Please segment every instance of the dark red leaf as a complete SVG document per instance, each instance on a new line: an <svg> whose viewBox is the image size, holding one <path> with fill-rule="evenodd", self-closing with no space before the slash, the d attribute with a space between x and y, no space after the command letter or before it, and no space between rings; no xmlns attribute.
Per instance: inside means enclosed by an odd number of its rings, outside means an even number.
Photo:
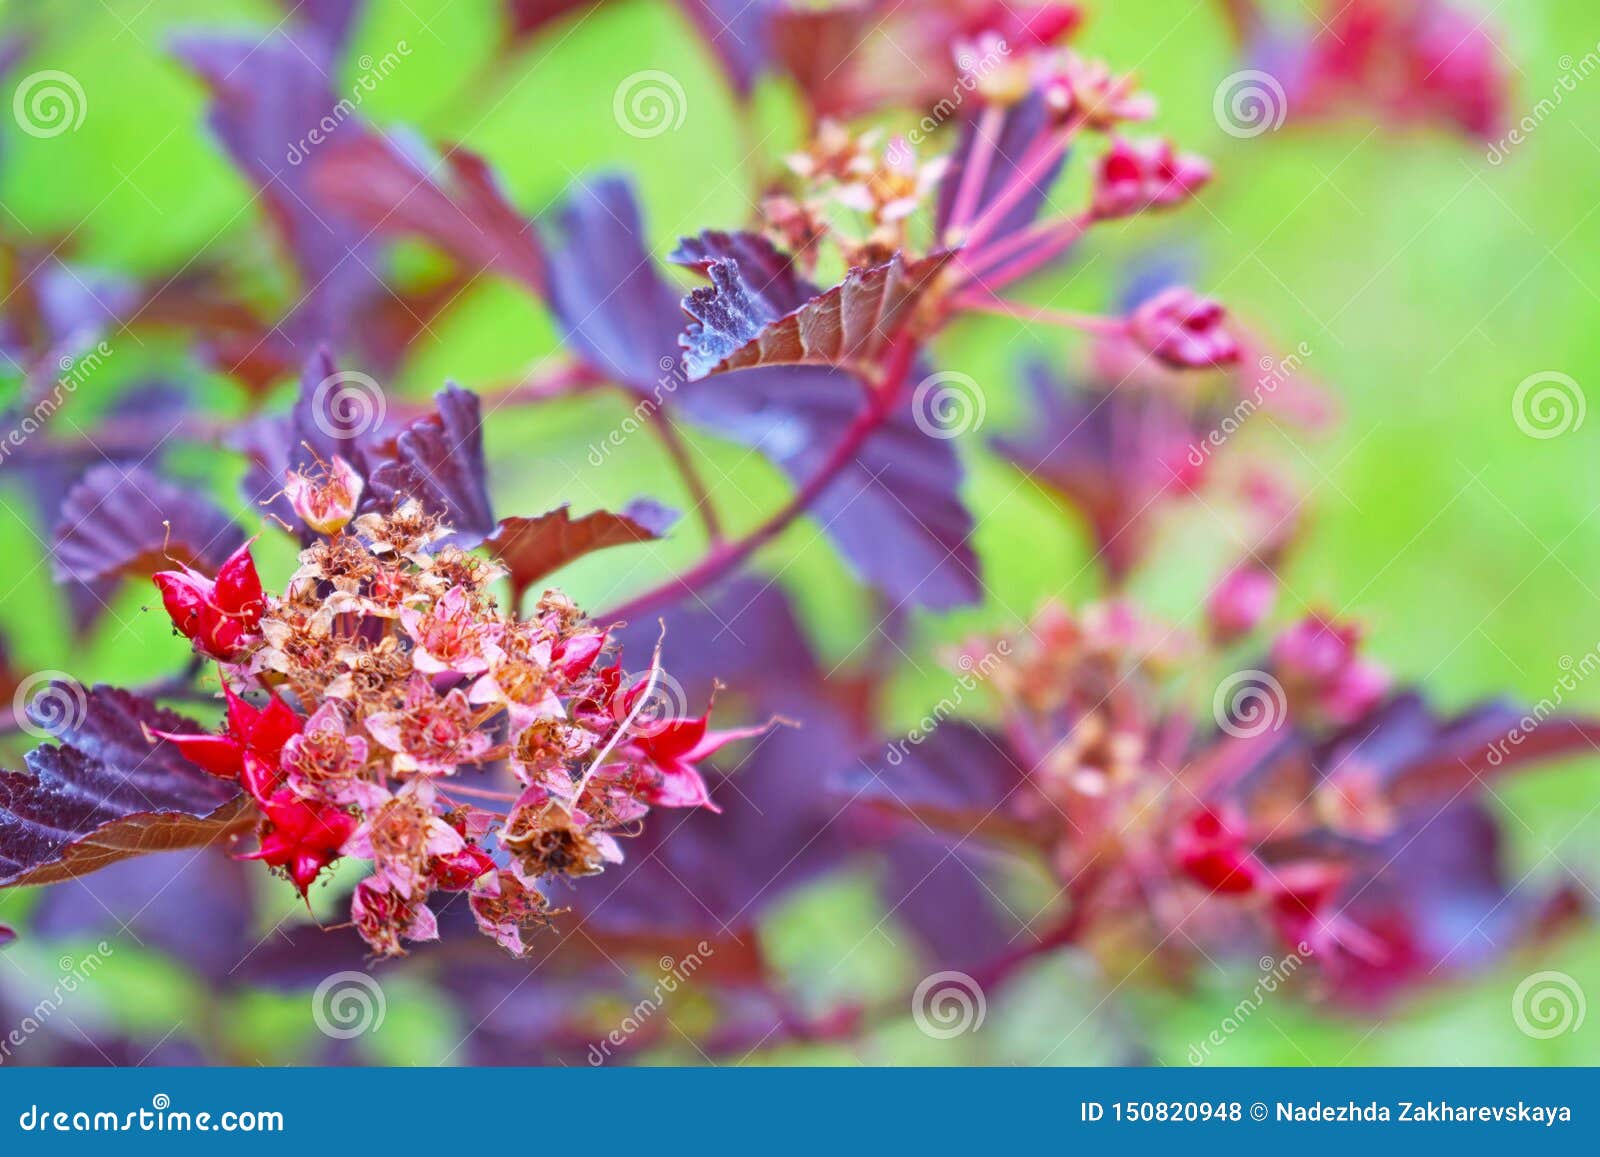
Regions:
<svg viewBox="0 0 1600 1157"><path fill-rule="evenodd" d="M107 464L92 468L66 496L55 531L54 570L58 578L86 584L169 568L174 560L211 573L245 540L244 532L216 505L194 489L169 483L145 469Z"/></svg>
<svg viewBox="0 0 1600 1157"><path fill-rule="evenodd" d="M599 510L573 520L566 505L531 519L518 516L502 519L485 541L489 551L509 569L512 586L518 596L535 583L581 556L606 547L658 540L664 536L678 517L677 513L645 498L630 504L620 513Z"/></svg>
<svg viewBox="0 0 1600 1157"><path fill-rule="evenodd" d="M667 260L706 276L712 264L718 261L731 261L737 264L740 281L759 288L759 292L776 306L785 310L798 307L821 292L819 288L799 274L791 258L762 235L745 231L732 232L708 230L696 236L682 238Z"/></svg>
<svg viewBox="0 0 1600 1157"><path fill-rule="evenodd" d="M795 304L787 282L760 284L733 260L712 261L707 269L712 285L697 289L683 299L682 307L693 319L680 340L690 381L713 373L760 366L814 365L851 369L867 367L895 336L951 255L944 252L906 264L898 254L882 265L849 271L842 283L803 303Z"/></svg>
<svg viewBox="0 0 1600 1157"><path fill-rule="evenodd" d="M367 481L374 500L385 509L392 509L408 498L416 498L422 506L451 527L454 533L449 542L464 549L478 545L495 527L487 487L479 401L476 395L451 383L435 397L437 412L416 421L398 436L391 457L374 468Z"/></svg>
<svg viewBox="0 0 1600 1157"><path fill-rule="evenodd" d="M455 146L442 157L432 155L418 142L395 135L353 134L332 139L309 159L311 187L321 202L366 228L391 237L417 236L433 243L472 276L491 269L542 293L545 279L543 259L531 223L509 203L486 162L478 155Z"/></svg>
<svg viewBox="0 0 1600 1157"><path fill-rule="evenodd" d="M247 814L242 797L234 784L203 772L183 758L171 744L146 740L142 727L177 732L198 732L196 723L121 689L99 686L87 692L74 684L53 684L52 704L66 707L47 721L61 744L38 747L25 758L30 773L0 770L0 886L48 883L79 876L129 856L210 844L235 830Z"/></svg>

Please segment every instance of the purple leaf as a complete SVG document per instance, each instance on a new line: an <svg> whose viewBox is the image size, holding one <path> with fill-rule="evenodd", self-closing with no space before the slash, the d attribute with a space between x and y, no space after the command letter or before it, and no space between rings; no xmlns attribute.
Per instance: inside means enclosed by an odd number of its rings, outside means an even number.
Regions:
<svg viewBox="0 0 1600 1157"><path fill-rule="evenodd" d="M1413 985L1461 975L1492 964L1528 941L1553 931L1580 907L1575 888L1534 884L1523 878L1513 885L1506 874L1499 824L1482 804L1464 801L1418 817L1372 853L1376 871L1354 877L1336 904L1342 918L1376 941L1365 954L1344 953L1326 964L1324 971L1336 1001L1369 1007L1382 1005Z"/></svg>
<svg viewBox="0 0 1600 1157"><path fill-rule="evenodd" d="M300 29L298 41L285 29L264 38L253 36L204 35L181 38L174 50L201 78L214 96L208 123L237 166L257 188L300 273L304 297L277 331L302 358L322 342L342 340L363 304L387 292L375 271L378 256L362 230L325 211L319 211L305 158L331 142L313 143L329 134L325 123L339 115L332 85L336 72L329 48L319 35ZM359 120L336 122L333 140L347 142L370 131Z"/></svg>
<svg viewBox="0 0 1600 1157"><path fill-rule="evenodd" d="M3 948L17 940L18 936L14 929L6 925L0 924L0 948Z"/></svg>
<svg viewBox="0 0 1600 1157"><path fill-rule="evenodd" d="M55 532L54 569L57 578L86 584L164 569L175 560L212 573L245 539L244 533L221 509L195 490L171 484L140 467L128 468L107 464L93 468L66 496Z"/></svg>
<svg viewBox="0 0 1600 1157"><path fill-rule="evenodd" d="M92 882L71 879L46 889L29 916L30 932L44 938L84 938L131 933L142 944L161 949L176 961L208 978L216 986L238 981L233 974L258 940L254 884L257 869L214 848L156 854L113 864L96 873Z"/></svg>
<svg viewBox="0 0 1600 1157"><path fill-rule="evenodd" d="M992 959L1014 946L1011 938L1018 922L1007 914L994 886L986 881L995 874L993 858L971 844L954 843L916 831L895 838L885 850L885 863L879 889L883 904L896 921L908 927L927 951L927 967L939 969L969 968Z"/></svg>
<svg viewBox="0 0 1600 1157"><path fill-rule="evenodd" d="M548 266L550 307L560 323L565 340L595 369L645 396L676 387L678 368L677 336L682 326L678 291L661 277L646 246L639 208L628 183L623 178L606 176L580 182L570 188L564 201L540 227Z"/></svg>
<svg viewBox="0 0 1600 1157"><path fill-rule="evenodd" d="M893 600L941 610L976 602L980 594L979 562L970 542L974 520L959 495L964 473L952 440L928 436L909 402L898 409L857 451L837 480L820 494L811 512L860 578ZM759 450L800 486L821 468L863 407L862 387L855 377L838 371L778 368L722 374L688 386L682 398L683 411L700 426Z"/></svg>
<svg viewBox="0 0 1600 1157"><path fill-rule="evenodd" d="M439 158L419 142L394 132L382 137L367 133L335 139L310 159L310 184L321 202L366 228L388 236L424 238L449 256L470 276L493 270L543 294L545 277L543 257L530 222L509 203L485 160L458 146Z"/></svg>
<svg viewBox="0 0 1600 1157"><path fill-rule="evenodd" d="M677 338L682 322L678 294L658 274L644 245L640 211L627 183L613 178L578 186L558 218L560 238L548 237L552 304L584 358L638 392L677 407L699 426L762 452L799 485L804 484L822 465L864 406L864 390L855 378L841 371L781 368L738 372L678 386ZM977 600L977 559L968 542L973 521L958 496L963 473L952 443L923 434L907 404L860 448L838 480L824 491L813 508L820 524L862 578L895 599L943 610ZM673 259L697 268L735 255L749 262L761 288L790 295L801 304L815 289L787 272L783 256L750 234L710 232L682 241ZM672 389L672 398L662 399L662 380Z"/></svg>
<svg viewBox="0 0 1600 1157"><path fill-rule="evenodd" d="M707 270L712 285L694 290L681 303L693 320L679 340L686 353L684 364L691 381L714 373L759 366L808 365L863 369L872 363L896 335L952 254L942 253L907 263L897 254L888 262L871 268L850 270L842 282L805 302L795 302L791 281L759 283L757 271L746 271L736 260L712 261Z"/></svg>
<svg viewBox="0 0 1600 1157"><path fill-rule="evenodd" d="M478 396L451 383L435 397L436 413L415 421L397 437L392 457L373 468L367 482L374 498L381 507L392 510L408 498L413 498L455 532L447 541L465 550L477 545L495 528L487 487Z"/></svg>
<svg viewBox="0 0 1600 1157"><path fill-rule="evenodd" d="M1331 742L1315 761L1332 781L1352 771L1376 775L1391 803L1406 809L1441 804L1497 775L1509 773L1532 762L1600 753L1600 720L1567 714L1533 716L1503 702L1486 703L1451 718L1442 718L1426 704L1419 693L1413 690L1398 694Z"/></svg>
<svg viewBox="0 0 1600 1157"><path fill-rule="evenodd" d="M678 514L646 498L630 503L620 514L602 510L573 519L566 504L536 518L514 517L502 519L485 541L490 553L509 569L514 606L529 587L567 564L591 552L612 546L660 540L677 520Z"/></svg>
<svg viewBox="0 0 1600 1157"><path fill-rule="evenodd" d="M1016 817L1011 807L1018 789L1024 787L1029 773L1000 737L971 723L948 721L918 741L902 739L834 777L833 794L841 800L865 805L874 811L911 820L931 830L964 839L976 834L1030 837L1033 829Z"/></svg>
<svg viewBox="0 0 1600 1157"><path fill-rule="evenodd" d="M994 449L1039 484L1067 500L1088 522L1101 558L1113 576L1125 576L1145 553L1151 519L1164 496L1184 491L1194 477L1187 458L1194 441L1193 427L1165 395L1136 389L1093 390L1068 384L1056 385L1049 370L1039 365L1029 371L1034 407L1026 434L993 438Z"/></svg>
<svg viewBox="0 0 1600 1157"><path fill-rule="evenodd" d="M169 743L147 741L141 727L177 732L199 731L195 723L124 690L99 685L89 692L74 684L58 682L35 699L34 717L62 742L37 748L25 757L31 774L0 770L0 886L48 883L79 876L127 857L153 852L209 845L237 829L243 798L232 783L207 774L183 758Z"/></svg>
<svg viewBox="0 0 1600 1157"><path fill-rule="evenodd" d="M772 0L680 0L680 5L695 24L717 58L739 97L749 98L757 77L770 65L768 46L771 33L771 12L775 6Z"/></svg>

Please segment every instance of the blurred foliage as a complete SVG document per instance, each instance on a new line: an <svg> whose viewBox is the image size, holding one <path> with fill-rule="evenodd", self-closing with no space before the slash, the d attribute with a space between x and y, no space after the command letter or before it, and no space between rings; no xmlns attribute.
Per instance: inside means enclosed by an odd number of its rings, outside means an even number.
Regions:
<svg viewBox="0 0 1600 1157"><path fill-rule="evenodd" d="M1393 133L1368 120L1233 140L1213 121L1211 93L1235 63L1213 7L1184 0L1097 3L1082 47L1136 71L1162 104L1158 127L1217 164L1217 183L1181 214L1105 226L1074 268L1029 290L1032 301L1100 307L1129 263L1156 253L1191 263L1196 281L1286 348L1307 344L1306 366L1341 400L1344 421L1328 436L1275 451L1314 493L1312 544L1286 576L1290 607L1325 605L1367 621L1374 655L1452 704L1503 693L1534 701L1550 694L1570 659L1600 646L1600 420L1551 441L1528 438L1511 419L1512 391L1529 375L1549 369L1600 382L1600 212L1600 80L1590 77L1502 165L1489 164L1482 146L1442 133ZM551 27L511 57L496 57L498 11L486 0L435 5L373 0L346 65L406 41L412 52L363 104L362 114L485 153L522 209L537 215L576 175L611 166L638 178L659 253L681 233L742 222L758 175L798 141L794 99L770 82L758 92L751 132L679 10L658 0L611 3ZM166 55L173 31L192 26L273 26L281 14L265 2L166 0L138 7L61 0L5 5L4 27L36 37L24 68L65 68L84 84L89 114L77 133L42 141L0 124L0 203L8 226L47 244L64 235L81 263L133 274L172 274L202 250L272 278L257 204L205 132L201 87ZM906 1022L861 1043L867 1062L1186 1063L1187 1048L1226 1017L1256 978L1221 967L1179 993L1098 976L1082 961L1052 961L991 1002L990 1031L958 1041L931 1041ZM1572 1064L1600 1062L1598 1026L1547 1042L1524 1037L1510 1019L1509 993L1532 966L1526 959L1373 1021L1324 1018L1292 998L1269 1003L1214 1055L1218 1064ZM1011 628L1047 597L1079 601L1097 589L1083 533L969 438L970 485L989 594L981 608L918 625L892 701L908 721L951 688L939 650L972 631ZM181 650L145 589L125 589L95 639L73 643L19 488L0 484L0 620L20 669L67 668L84 681L136 682L170 671ZM496 416L486 424L490 462L502 512L614 505L643 492L675 504L685 498L652 441L637 438L599 470L584 455L620 418L622 402L600 397ZM773 954L808 994L893 993L913 974L909 951L857 881L826 881L787 904L766 929ZM550 322L514 290L483 281L436 323L393 388L422 398L447 377L478 388L506 381L556 345ZM1592 760L1496 789L1523 871L1548 874L1560 865L1600 879L1600 828ZM795 596L826 655L843 658L871 622L872 606L810 524L802 523L760 557ZM940 348L941 368L965 371L983 385L989 433L1026 421L1015 367L1026 357L1073 358L1073 339L1000 320L969 321ZM1571 60L1598 49L1588 5L1531 0L1497 8L1516 85L1514 116L1548 94ZM129 949L92 981L93 1015L140 1028L200 1009L183 969ZM1202 584L1225 548L1193 505L1199 529L1172 533L1137 594L1192 625ZM703 545L688 526L668 544L574 566L565 584L585 605L609 605L694 557ZM199 373L180 345L126 338L74 404L89 414L128 380L158 372L193 383L224 409L240 405L234 387ZM453 1041L450 1011L402 984L367 1055L386 1062L439 1063ZM687 93L688 119L682 130L640 141L615 124L611 97L621 77L647 68L671 71ZM743 450L700 440L731 526L750 527L786 493L775 472ZM263 994L234 1001L217 1033L247 1034L257 1052L283 1060L308 1055L305 1001ZM1589 931L1539 960L1600 992L1600 932ZM231 502L238 463L193 451L178 463ZM783 1049L759 1062L848 1063L850 1049ZM0 918L26 925L27 895L5 895ZM1576 705L1600 708L1600 686L1582 686ZM287 563L287 547L272 541L263 569ZM692 1048L668 1046L660 1060L695 1062Z"/></svg>

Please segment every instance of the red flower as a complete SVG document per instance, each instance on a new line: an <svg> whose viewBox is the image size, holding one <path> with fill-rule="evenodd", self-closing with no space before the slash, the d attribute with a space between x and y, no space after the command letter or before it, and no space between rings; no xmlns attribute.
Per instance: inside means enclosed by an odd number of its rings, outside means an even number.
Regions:
<svg viewBox="0 0 1600 1157"><path fill-rule="evenodd" d="M1128 216L1150 207L1166 207L1185 200L1211 179L1211 166L1200 157L1177 154L1169 141L1157 139L1134 143L1118 137L1100 161L1093 199L1093 213L1102 220Z"/></svg>
<svg viewBox="0 0 1600 1157"><path fill-rule="evenodd" d="M1235 363L1239 356L1239 344L1224 326L1226 314L1221 305L1186 288L1174 287L1153 296L1135 310L1128 323L1129 335L1157 358L1177 368L1211 368Z"/></svg>
<svg viewBox="0 0 1600 1157"><path fill-rule="evenodd" d="M224 562L213 580L184 565L177 571L160 571L152 577L162 595L163 603L177 630L192 641L200 652L223 661L231 660L257 633L264 606L263 589L247 542Z"/></svg>
<svg viewBox="0 0 1600 1157"><path fill-rule="evenodd" d="M175 745L186 759L212 774L224 778L236 778L241 774L245 753L253 754L276 771L286 743L301 731L302 720L274 693L264 708L256 708L234 692L224 680L223 689L227 704L227 722L221 734L168 733L145 728L147 737L163 739Z"/></svg>
<svg viewBox="0 0 1600 1157"><path fill-rule="evenodd" d="M272 790L279 774L254 753L245 752L242 780L262 811L264 819L258 851L241 855L239 859L260 860L271 866L283 868L303 896L322 869L339 858L341 848L359 826L356 817L331 803L305 801L286 788Z"/></svg>

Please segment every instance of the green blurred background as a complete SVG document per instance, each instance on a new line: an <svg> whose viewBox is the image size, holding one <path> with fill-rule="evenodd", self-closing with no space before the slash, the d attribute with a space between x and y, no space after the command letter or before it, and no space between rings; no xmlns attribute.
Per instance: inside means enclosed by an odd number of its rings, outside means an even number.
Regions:
<svg viewBox="0 0 1600 1157"><path fill-rule="evenodd" d="M1551 694L1570 659L1600 646L1600 417L1548 441L1525 436L1511 416L1516 385L1542 370L1599 382L1600 329L1590 323L1600 302L1600 80L1591 75L1498 167L1479 145L1443 131L1392 132L1367 118L1234 140L1213 120L1212 92L1236 63L1213 5L1192 0L1108 0L1094 5L1083 48L1137 72L1162 104L1156 127L1215 162L1219 177L1198 204L1174 216L1113 224L1072 270L1030 289L1030 300L1102 308L1130 260L1155 252L1182 252L1198 282L1288 349L1307 343L1306 367L1340 400L1343 422L1323 437L1257 435L1315 496L1311 541L1288 575L1291 606L1325 604L1369 623L1374 655L1451 706L1502 693L1534 701ZM486 154L521 209L537 215L580 173L618 167L638 180L658 253L682 233L742 223L753 178L799 141L796 102L779 84L758 90L751 133L686 19L661 0L617 2L552 26L511 57L497 56L500 14L488 0L373 0L345 64L407 44L411 55L365 99L362 115ZM272 27L282 12L268 3L6 4L3 25L38 39L17 73L60 67L82 82L89 112L79 131L43 141L0 119L0 197L7 228L45 241L69 232L76 262L137 275L170 274L202 250L270 286L282 277L247 187L203 129L204 93L165 51L172 32L191 27ZM1552 1041L1527 1038L1510 1017L1510 992L1533 967L1562 969L1600 996L1600 933L1588 932L1372 1021L1321 1015L1288 999L1267 1004L1214 1058L1222 1064L1600 1063L1600 1019ZM1157 1062L1177 1064L1255 982L1254 970L1203 969L1192 992L1159 994L1066 959L1042 966L991 1002L986 1032L954 1042L928 1040L908 1022L864 1041L862 1059L905 1062L1094 1063L1128 1058L1132 1041ZM991 596L981 609L919 623L892 702L908 724L951 687L936 658L942 646L976 629L1008 629L1050 595L1078 601L1097 591L1082 532L968 438L969 489ZM73 643L20 489L0 476L0 621L21 671L63 667L84 681L141 681L173 669L181 650L144 590L124 590L106 627L86 644ZM586 448L616 426L622 403L600 397L495 418L486 436L501 511L614 504L645 492L673 504L685 499L650 439L634 439L601 470L585 462ZM860 879L844 878L805 890L769 921L769 948L807 995L895 993L917 974L906 949ZM478 388L507 382L556 346L549 318L512 287L483 280L449 310L390 387L420 400L448 377ZM1544 769L1496 790L1514 852L1514 875L1600 874L1595 760ZM1519 118L1600 40L1600 24L1584 4L1530 0L1498 6ZM822 650L841 658L870 623L868 601L810 524L799 525L760 557L796 597ZM1015 365L1038 353L1064 364L1077 353L1068 337L999 320L965 323L940 346L941 367L971 374L986 393L986 434L1024 421ZM204 999L176 966L129 949L94 981L95 1017L163 1027ZM1227 545L1191 506L1134 590L1172 617L1187 621ZM220 412L241 407L239 391L196 370L181 344L125 340L71 406L80 425L124 382L158 371L194 383ZM401 981L368 1054L377 1060L436 1063L459 1034L449 1009ZM577 565L564 583L585 606L609 605L695 557L702 545L689 528L659 548ZM611 101L620 79L645 68L669 71L686 90L682 129L642 141L618 128ZM739 449L698 438L732 525L751 526L787 492L777 473ZM292 1060L313 1034L302 999L259 996L229 1010L266 1059ZM231 503L238 464L195 450L177 460ZM782 1050L776 1061L851 1061L841 1050ZM0 918L26 926L26 894L0 897ZM262 567L275 574L289 556L275 541ZM1600 686L1582 686L1577 703L1600 708Z"/></svg>

